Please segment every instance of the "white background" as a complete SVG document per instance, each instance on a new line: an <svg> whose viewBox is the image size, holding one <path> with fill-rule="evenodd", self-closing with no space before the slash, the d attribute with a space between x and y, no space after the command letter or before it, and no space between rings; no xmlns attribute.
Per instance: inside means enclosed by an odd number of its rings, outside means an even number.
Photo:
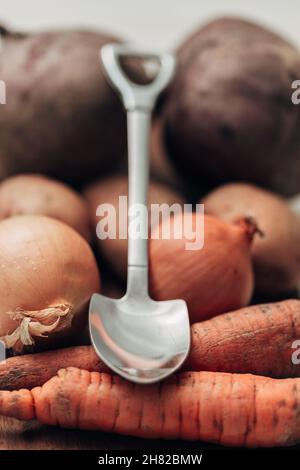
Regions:
<svg viewBox="0 0 300 470"><path fill-rule="evenodd" d="M155 0L11 0L0 0L0 21L16 28L29 30L67 26L67 27L78 26L97 28L115 33L127 39L137 41L144 45L165 49L172 48L192 29L211 18L225 14L239 15L259 21L284 34L300 47L300 0Z"/></svg>

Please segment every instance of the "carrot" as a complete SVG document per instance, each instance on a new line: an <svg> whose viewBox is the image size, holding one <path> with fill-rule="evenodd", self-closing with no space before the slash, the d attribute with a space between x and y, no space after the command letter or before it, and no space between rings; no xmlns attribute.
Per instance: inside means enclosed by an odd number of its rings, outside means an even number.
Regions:
<svg viewBox="0 0 300 470"><path fill-rule="evenodd" d="M218 371L238 373L249 373L277 378L300 377L300 365L292 363L292 355L295 350L292 347L294 341L300 338L300 300L293 299L280 302L250 306L231 313L224 314L198 324L192 325L191 331L192 339L192 348L185 366L186 370L199 370Z"/></svg>
<svg viewBox="0 0 300 470"><path fill-rule="evenodd" d="M288 300L282 302L252 306L241 309L234 312L221 315L209 320L191 326L192 344L190 354L184 366L184 370L201 371L216 371L238 373L250 373L278 378L293 377L300 377L300 365L293 364L291 359L293 351L292 346L294 340L300 339L300 300ZM98 357L91 346L78 346L53 351L13 357L0 364L0 390L11 390L19 388L32 388L44 383L56 374L59 369L71 366L85 369L91 371L108 372L108 368Z"/></svg>
<svg viewBox="0 0 300 470"><path fill-rule="evenodd" d="M196 440L203 440L228 445L254 447L291 445L300 441L299 413L300 409L300 379L288 379L280 380L252 375L244 375L210 372L186 372L159 384L147 386L133 384L122 379L105 373L91 372L75 368L61 369L57 375L43 385L32 390L0 391L0 414L24 420L36 419L41 423L63 427L105 431L147 438L164 438Z"/></svg>
<svg viewBox="0 0 300 470"><path fill-rule="evenodd" d="M0 389L5 390L12 390L20 388L32 388L36 386L41 385L55 375L59 369L72 366L85 369L91 371L99 371L101 372L109 370L97 355L92 346L77 346L31 354L15 356L8 359L0 364Z"/></svg>

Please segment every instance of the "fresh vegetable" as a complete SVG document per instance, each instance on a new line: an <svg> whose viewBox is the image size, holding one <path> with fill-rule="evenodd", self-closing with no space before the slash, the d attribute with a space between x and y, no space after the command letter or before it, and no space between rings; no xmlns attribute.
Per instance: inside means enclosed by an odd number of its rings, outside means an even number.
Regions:
<svg viewBox="0 0 300 470"><path fill-rule="evenodd" d="M7 179L0 183L0 220L18 215L42 215L52 217L61 221L72 227L88 240L91 238L91 229L89 223L88 209L84 199L70 188L62 183L41 175L30 174L32 175L18 175Z"/></svg>
<svg viewBox="0 0 300 470"><path fill-rule="evenodd" d="M255 447L263 446L267 447L292 445L300 441L299 420L300 394L300 379L289 379L279 380L251 375L240 375L210 372L190 372L175 376L161 384L150 386L137 385L126 381L116 376L73 368L62 370L45 384L32 390L0 391L0 414L24 420L36 419L42 423L64 427L106 431L147 438L178 438L192 440L203 440L228 445Z"/></svg>
<svg viewBox="0 0 300 470"><path fill-rule="evenodd" d="M153 120L151 132L150 144L151 150L151 157L150 164L151 174L158 180L180 190L182 192L186 192L186 188L183 183L172 162L167 154L166 148L163 142L162 136L163 126L162 121L159 117Z"/></svg>
<svg viewBox="0 0 300 470"><path fill-rule="evenodd" d="M59 369L70 367L70 366L85 369L91 371L108 372L109 368L101 361L92 346L74 346L59 349L55 349L50 351L36 352L32 354L24 354L11 357L0 363L0 390L12 390L22 388L28 388L30 389L43 384L57 373Z"/></svg>
<svg viewBox="0 0 300 470"><path fill-rule="evenodd" d="M221 313L243 307L249 303L253 289L253 277L250 250L253 237L257 228L248 220L241 220L235 224L227 224L212 216L205 216L185 213L174 216L171 221L167 220L162 222L154 233L150 241L150 291L154 299L159 300L184 299L187 303L190 319L192 323L203 320ZM201 217L204 217L204 248L188 249L190 243L195 248L195 241L202 238L199 229ZM190 225L195 235L190 240L185 231ZM162 234L166 231L170 222L170 239L163 238Z"/></svg>
<svg viewBox="0 0 300 470"><path fill-rule="evenodd" d="M295 343L300 337L300 300L289 300L271 304L256 305L218 316L200 323L196 323L191 326L191 346L190 353L183 367L186 371L207 371L241 373L249 373L277 378L300 377L300 364L293 363L292 358L294 353L299 359L300 344L295 349ZM0 390L11 390L21 388L31 388L42 385L57 373L59 369L73 366L91 371L104 372L109 371L108 367L99 359L92 346L76 346L52 351L16 356L8 359L0 365Z"/></svg>
<svg viewBox="0 0 300 470"><path fill-rule="evenodd" d="M295 290L300 284L300 218L292 212L285 200L272 193L252 185L235 183L223 186L210 193L202 200L204 204L206 213L216 216L227 222L233 222L244 216L252 216L263 233L263 237L256 237L252 245L252 253L254 265L256 291L262 295L278 295Z"/></svg>
<svg viewBox="0 0 300 470"><path fill-rule="evenodd" d="M165 115L161 112L161 114L157 114L153 119L150 142L151 144L151 174L157 179L170 185L186 197L187 200L194 201L208 192L211 188L211 182L207 179L207 175L204 177L199 177L197 181L193 181L187 176L185 172L180 170L173 160L170 155L170 150L167 145L166 134Z"/></svg>
<svg viewBox="0 0 300 470"><path fill-rule="evenodd" d="M119 232L119 228L123 226L125 235L127 237L127 208L126 204L120 212L119 209L119 196L128 196L128 180L126 176L120 175L108 178L97 183L87 188L85 195L87 201L90 209L91 224L96 235L96 228L101 218L96 212L97 208L100 204L110 204L115 208L117 227L116 238L97 239L97 246L100 252L113 268L120 277L125 278L127 273L127 238L120 238ZM184 205L184 199L173 190L162 184L151 180L149 188L149 204L160 204L164 203L169 205L176 204Z"/></svg>
<svg viewBox="0 0 300 470"><path fill-rule="evenodd" d="M300 170L300 106L295 106L292 101L292 82L300 77L300 54L289 42L272 32L253 23L235 18L221 18L209 23L195 32L179 47L177 73L165 97L161 113L165 122L164 136L166 140L169 153L181 173L186 175L189 179L198 182L202 179L213 187L218 183L240 180L251 182L286 195L291 195L299 192Z"/></svg>
<svg viewBox="0 0 300 470"><path fill-rule="evenodd" d="M6 105L1 107L0 120L1 135L0 150L0 179L17 173L34 172L46 174L76 185L80 185L110 169L115 167L125 154L126 144L126 131L125 118L121 103L105 77L99 59L99 49L108 42L116 42L116 38L96 32L84 30L64 30L27 34L13 32L1 27L0 78L5 82L8 95ZM132 61L125 65L130 77L140 76L142 70Z"/></svg>
<svg viewBox="0 0 300 470"><path fill-rule="evenodd" d="M294 354L300 358L300 344L294 342L300 340L300 300L293 299L280 302L251 306L229 313L221 315L201 323L194 324L191 328L192 345L189 356L184 366L186 370L200 371L204 370L239 373L249 373L277 378L300 377L300 365L292 360Z"/></svg>
<svg viewBox="0 0 300 470"><path fill-rule="evenodd" d="M87 306L91 293L99 291L99 274L93 254L87 242L74 230L63 223L50 218L39 216L17 216L0 222L0 262L1 272L0 295L1 300L0 311L0 339L5 342L6 347L21 350L25 347L35 345L39 348L47 348L57 346L80 330L86 320Z"/></svg>

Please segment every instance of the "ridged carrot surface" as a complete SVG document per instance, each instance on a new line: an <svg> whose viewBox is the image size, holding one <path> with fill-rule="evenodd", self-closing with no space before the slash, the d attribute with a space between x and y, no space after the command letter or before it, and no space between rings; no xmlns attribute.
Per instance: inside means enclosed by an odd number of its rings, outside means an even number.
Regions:
<svg viewBox="0 0 300 470"><path fill-rule="evenodd" d="M294 444L300 440L300 379L286 379L280 380L257 376L210 372L185 372L166 381L152 386L135 385L115 376L104 373L90 372L74 368L60 370L57 375L43 385L32 390L0 391L0 414L25 420L38 419L41 423L69 428L100 430L147 438L177 438L208 441L227 445L244 446L280 446Z"/></svg>
<svg viewBox="0 0 300 470"><path fill-rule="evenodd" d="M294 341L300 339L300 300L292 299L280 302L249 306L236 311L218 316L206 321L192 325L191 329L192 343L190 354L185 365L185 370L202 371L200 370L231 372L236 373L249 373L277 378L294 377L300 376L300 364L293 363L292 356L295 351L293 345Z"/></svg>

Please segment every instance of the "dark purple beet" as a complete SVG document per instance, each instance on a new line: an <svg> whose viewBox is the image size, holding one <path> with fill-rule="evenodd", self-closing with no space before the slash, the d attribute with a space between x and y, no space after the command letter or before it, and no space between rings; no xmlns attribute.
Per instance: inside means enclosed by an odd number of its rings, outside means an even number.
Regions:
<svg viewBox="0 0 300 470"><path fill-rule="evenodd" d="M191 182L204 180L211 186L221 183L235 180L252 182L286 195L291 195L299 191L300 173L300 106L295 106L291 101L292 90L291 85L293 81L300 78L300 56L298 51L285 40L268 30L249 22L237 19L221 18L210 23L192 35L178 50L179 64L175 78L164 98L164 104L161 112L165 123L164 136L169 153L177 167Z"/></svg>

